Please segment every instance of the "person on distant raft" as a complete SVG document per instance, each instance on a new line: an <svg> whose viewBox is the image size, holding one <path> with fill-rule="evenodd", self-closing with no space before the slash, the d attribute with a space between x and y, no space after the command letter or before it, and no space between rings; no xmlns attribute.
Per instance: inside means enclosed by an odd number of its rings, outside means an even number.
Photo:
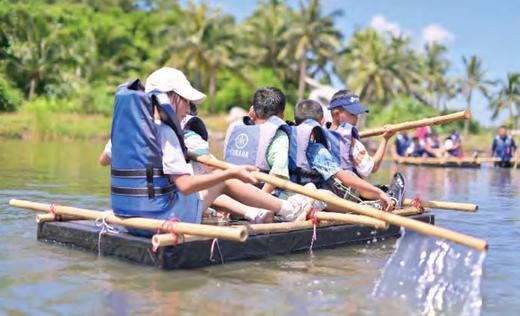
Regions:
<svg viewBox="0 0 520 316"><path fill-rule="evenodd" d="M493 140L491 153L492 157L500 158L500 161L494 164L498 166L507 168L512 166L511 161L515 154L517 147L512 136L508 134L507 127L503 126L499 126L498 133Z"/></svg>
<svg viewBox="0 0 520 316"><path fill-rule="evenodd" d="M265 173L285 179L289 178L288 162L289 148L289 136L290 130L288 124L283 120L286 102L285 94L277 88L274 87L258 88L253 96L252 105L249 115L229 127L226 135L224 149L224 161L238 165L253 165ZM266 192L280 194L273 185L266 183L261 188Z"/></svg>
<svg viewBox="0 0 520 316"><path fill-rule="evenodd" d="M303 100L296 105L294 117L296 125L291 127L291 139L290 146L289 167L292 181L301 184L313 183L319 188L326 189L343 198L353 201L366 203L366 200L372 200L372 205L385 210L390 210L399 205L402 198L401 190L395 190L395 198L377 187L360 178L353 172L354 164L350 163L350 167L342 168L339 160L333 155L329 142L328 131L320 125L324 122L323 109L318 102L311 100ZM353 148L347 149L348 142L341 144L333 140L332 148L342 148L347 156ZM328 209L334 210L334 207Z"/></svg>
<svg viewBox="0 0 520 316"><path fill-rule="evenodd" d="M431 133L431 127L429 126L424 126L422 127L416 128L415 132L415 136L418 137L419 140L424 142L429 134Z"/></svg>
<svg viewBox="0 0 520 316"><path fill-rule="evenodd" d="M428 157L440 157L442 156L442 152L441 143L439 139L439 134L434 131L431 132L431 133L427 135L424 145L424 150L425 150Z"/></svg>
<svg viewBox="0 0 520 316"><path fill-rule="evenodd" d="M100 157L100 162L111 161L111 205L115 214L124 217L145 217L161 219L178 219L184 222L201 223L202 212L208 208L218 196L225 194L251 206L266 209L281 216L285 220L291 221L304 219L311 208L314 200L297 194L285 202L250 185L257 182L249 173L258 169L252 166L237 166L224 171L216 171L202 175L195 175L186 160L186 149L180 123L186 114L189 102L200 103L205 99L205 95L193 87L182 72L174 68L164 67L155 71L148 77L145 88L138 79L121 87L116 92L114 115L112 124L111 145ZM133 233L150 235L149 232L133 231Z"/></svg>
<svg viewBox="0 0 520 316"><path fill-rule="evenodd" d="M407 156L410 157L422 157L426 156L427 153L424 146L422 141L416 136L412 137L412 142L410 146L408 147L407 152Z"/></svg>
<svg viewBox="0 0 520 316"><path fill-rule="evenodd" d="M402 130L404 131L401 131L397 134L395 142L392 144L391 148L391 152L392 158L397 159L400 157L404 157L406 156L406 152L412 141L410 137L409 138L408 133L406 130Z"/></svg>
<svg viewBox="0 0 520 316"><path fill-rule="evenodd" d="M446 153L450 156L459 158L463 157L462 142L462 140L460 134L457 130L453 130L451 134L446 138L444 142L444 146Z"/></svg>

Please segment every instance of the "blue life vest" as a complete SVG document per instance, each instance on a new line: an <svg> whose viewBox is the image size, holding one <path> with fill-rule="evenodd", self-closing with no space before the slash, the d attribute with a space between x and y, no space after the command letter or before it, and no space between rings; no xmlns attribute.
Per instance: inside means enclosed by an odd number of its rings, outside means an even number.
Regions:
<svg viewBox="0 0 520 316"><path fill-rule="evenodd" d="M181 124L183 130L190 130L194 132L199 135L203 139L208 142L209 135L208 131L204 122L200 117L188 114L182 121Z"/></svg>
<svg viewBox="0 0 520 316"><path fill-rule="evenodd" d="M509 135L504 139L502 139L499 135L495 135L495 140L496 144L495 153L497 157L504 161L508 161L512 159L512 146L513 140L511 136Z"/></svg>
<svg viewBox="0 0 520 316"><path fill-rule="evenodd" d="M402 135L403 134L398 134L396 137L396 151L398 155L402 157L406 156L406 152L408 148L411 144L412 142L410 138L410 137Z"/></svg>
<svg viewBox="0 0 520 316"><path fill-rule="evenodd" d="M180 125L166 95L158 93L146 94L139 79L124 86L120 86L116 92L111 134L112 150L111 193L111 205L116 215L154 217L171 209L175 187L163 173L162 166L162 152L158 133L153 114L154 105L158 110L163 124L169 125L175 132L184 151L185 151Z"/></svg>
<svg viewBox="0 0 520 316"><path fill-rule="evenodd" d="M297 126L291 126L289 157L289 169L291 181L301 184L305 184L311 182L315 183L319 188L319 185L323 180L322 176L317 172L312 169L307 157L307 151L309 144L311 141L311 136L314 131L315 141L321 143L327 148L329 148L326 136L327 131L318 123L314 120L308 119Z"/></svg>
<svg viewBox="0 0 520 316"><path fill-rule="evenodd" d="M272 142L277 131L281 130L290 135L290 128L282 119L276 116L271 116L264 124L255 125L249 117L246 117L241 121L232 125L228 130L226 137L224 151L224 161L238 165L250 165L255 166L264 172L270 171L270 167L267 161L267 151Z"/></svg>
<svg viewBox="0 0 520 316"><path fill-rule="evenodd" d="M356 127L350 124L346 123L342 123L336 130L332 130L328 129L326 134L329 145L330 150L333 156L343 170L354 171L352 159L352 139L360 140L359 134Z"/></svg>

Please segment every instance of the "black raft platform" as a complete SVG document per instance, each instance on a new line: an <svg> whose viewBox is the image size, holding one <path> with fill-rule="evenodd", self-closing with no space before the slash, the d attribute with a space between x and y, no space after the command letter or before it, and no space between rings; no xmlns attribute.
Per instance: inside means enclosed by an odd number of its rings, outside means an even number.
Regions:
<svg viewBox="0 0 520 316"><path fill-rule="evenodd" d="M313 233L312 229L299 230L288 232L251 235L245 242L218 240L218 246L213 244L213 259L210 258L213 240L209 239L203 239L184 242L175 246L161 247L154 253L151 249L151 239L138 237L126 233L124 228L119 227L120 233L106 233L101 236L100 251L98 251L98 241L100 228L95 225L93 221L65 221L63 222L47 222L39 224L37 236L38 240L62 245L128 261L144 265L149 265L168 270L194 268L219 264L235 261L257 259L269 256L308 251ZM376 239L399 237L399 227L393 226L386 230L382 230L356 225L338 225L317 228L317 239L314 243L314 249L325 248L331 248L363 243ZM434 216L430 214L415 215L411 217L434 225Z"/></svg>

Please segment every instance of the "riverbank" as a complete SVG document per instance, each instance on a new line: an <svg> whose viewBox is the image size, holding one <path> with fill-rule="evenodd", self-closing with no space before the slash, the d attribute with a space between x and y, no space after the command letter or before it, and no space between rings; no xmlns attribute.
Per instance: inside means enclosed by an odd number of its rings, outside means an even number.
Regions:
<svg viewBox="0 0 520 316"><path fill-rule="evenodd" d="M100 142L106 141L110 136L111 117L100 115L92 115L67 113L33 112L35 113L23 112L11 113L0 114L0 138L22 139L33 140L60 140L64 141L77 140L84 140ZM470 135L464 142L464 149L467 155L470 155L477 150L485 155L489 152L494 132L493 130L482 129L482 133ZM218 115L204 115L203 118L207 125L213 139L218 140L223 139L228 123L224 114ZM373 139L378 142L377 138Z"/></svg>

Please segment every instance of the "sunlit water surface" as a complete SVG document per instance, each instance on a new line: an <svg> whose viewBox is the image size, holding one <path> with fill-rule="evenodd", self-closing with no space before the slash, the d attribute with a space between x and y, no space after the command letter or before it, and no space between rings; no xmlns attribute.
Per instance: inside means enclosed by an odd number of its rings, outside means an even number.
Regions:
<svg viewBox="0 0 520 316"><path fill-rule="evenodd" d="M313 314L371 315L436 313L458 316L467 304L464 298L477 299L470 304L481 304L481 315L517 315L520 308L520 263L517 244L520 239L519 171L486 169L469 170L421 168L398 166L408 180L408 197L478 203L482 209L476 214L436 211L436 224L489 240L490 249L484 259L476 252L409 232L401 243L399 251L390 259L395 249L396 240L345 248L315 251L312 257L307 253L269 258L261 261L241 262L188 271L165 272L108 258L99 258L94 254L37 242L34 212L10 207L6 204L10 198L50 202L102 210L109 208L109 170L97 166L97 157L104 144L80 143L52 143L0 140L0 230L2 238L0 245L0 314L77 315L97 314L120 315L145 313L178 314L283 314L290 315ZM439 289L462 296L450 301L456 305L438 310L438 301L447 295L439 296ZM396 166L387 164L381 174L371 178L373 182L387 182ZM453 256L449 265L442 265L443 273L435 275L435 261L440 257ZM476 288L469 282L480 282L480 294L473 295L466 289ZM430 298L418 297L418 284L423 287L422 293L430 293ZM426 281L435 278L433 282L415 282L422 277ZM484 260L483 270L479 270L481 260Z"/></svg>

